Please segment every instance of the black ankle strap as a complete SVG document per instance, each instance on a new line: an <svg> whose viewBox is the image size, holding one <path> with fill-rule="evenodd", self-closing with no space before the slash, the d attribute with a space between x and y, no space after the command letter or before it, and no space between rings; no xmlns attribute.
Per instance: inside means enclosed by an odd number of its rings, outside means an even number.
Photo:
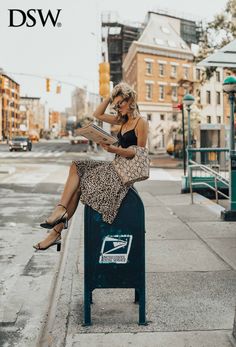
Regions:
<svg viewBox="0 0 236 347"><path fill-rule="evenodd" d="M53 230L56 231L57 234L61 235L61 231L58 231L54 226Z"/></svg>
<svg viewBox="0 0 236 347"><path fill-rule="evenodd" d="M64 205L60 204L56 205L58 206L62 206L67 212L67 209Z"/></svg>

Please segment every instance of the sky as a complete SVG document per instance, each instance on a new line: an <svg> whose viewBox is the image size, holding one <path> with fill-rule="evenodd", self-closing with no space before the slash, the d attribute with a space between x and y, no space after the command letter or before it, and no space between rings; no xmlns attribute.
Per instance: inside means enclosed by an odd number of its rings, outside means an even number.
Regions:
<svg viewBox="0 0 236 347"><path fill-rule="evenodd" d="M114 11L121 21L140 22L144 20L147 11L160 9L169 11L177 16L186 16L191 19L202 20L212 20L214 15L223 11L228 0L208 0L207 5L205 0L154 0L121 0L117 1L111 0L62 0L7 0L0 3L0 32L1 38L0 67L20 84L21 96L41 97L50 109L61 111L71 106L71 93L75 87L86 87L90 91L98 93L98 65L101 59L100 36L100 24L101 13L105 11ZM9 9L19 9L25 11L32 9L41 9L45 15L50 9L54 16L59 8L61 10L58 20L62 25L54 27L48 21L44 28L39 19L38 12L35 16L37 23L34 27L23 26L14 28L9 26ZM61 94L56 94L56 82L51 81L51 92L46 94L45 77L61 81L62 87ZM14 16L15 23L19 23L23 20L20 14L16 12ZM21 74L35 75L40 77L25 76ZM29 20L29 24L33 23Z"/></svg>

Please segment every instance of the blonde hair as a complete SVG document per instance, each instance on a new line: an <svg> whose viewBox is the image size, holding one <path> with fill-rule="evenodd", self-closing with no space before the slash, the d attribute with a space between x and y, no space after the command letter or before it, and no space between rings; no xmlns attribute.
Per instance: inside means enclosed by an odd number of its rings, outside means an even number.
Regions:
<svg viewBox="0 0 236 347"><path fill-rule="evenodd" d="M131 103L130 103L129 107L132 113L134 119L135 118L139 115L139 109L137 103L137 94L135 90L131 88L132 87L125 82L121 82L115 86L112 91L111 96L111 101L112 103L117 96L122 96L123 99L131 99ZM127 120L127 116L123 116L119 111L117 111L118 115L118 120L123 123L125 123Z"/></svg>

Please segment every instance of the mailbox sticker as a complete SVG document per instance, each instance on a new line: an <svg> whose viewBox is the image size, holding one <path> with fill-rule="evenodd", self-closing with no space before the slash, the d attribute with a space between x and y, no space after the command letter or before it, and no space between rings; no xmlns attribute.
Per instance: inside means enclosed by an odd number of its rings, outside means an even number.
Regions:
<svg viewBox="0 0 236 347"><path fill-rule="evenodd" d="M100 264L107 264L112 263L121 264L125 264L127 263L130 250L133 236L131 235L107 235L104 239L102 244L100 256L99 261Z"/></svg>

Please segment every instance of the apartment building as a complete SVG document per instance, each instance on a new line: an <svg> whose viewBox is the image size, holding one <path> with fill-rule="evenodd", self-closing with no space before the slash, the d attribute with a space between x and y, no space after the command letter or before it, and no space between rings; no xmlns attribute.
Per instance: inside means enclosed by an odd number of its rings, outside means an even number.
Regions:
<svg viewBox="0 0 236 347"><path fill-rule="evenodd" d="M224 78L224 73L223 68L217 68L210 79L204 79L205 72L205 68L196 66L194 69L194 88L195 104L198 108L201 116L201 123L197 132L198 134L196 139L198 147L225 147L226 143L225 138L225 111L223 90L222 86Z"/></svg>
<svg viewBox="0 0 236 347"><path fill-rule="evenodd" d="M39 138L40 133L42 132L45 127L45 105L42 103L40 98L38 97L21 96L20 99L20 104L19 127L19 132L22 134L26 135L35 134Z"/></svg>
<svg viewBox="0 0 236 347"><path fill-rule="evenodd" d="M5 73L0 71L0 100L1 104L0 121L1 126L0 127L0 140L9 139L16 135L19 129L19 111L20 89L20 85Z"/></svg>
<svg viewBox="0 0 236 347"><path fill-rule="evenodd" d="M194 56L190 48L182 38L180 33L181 25L180 19L154 13L149 13L148 22L142 34L138 40L133 42L125 59L123 65L123 69L124 79L138 92L138 102L141 114L149 120L149 150L154 153L160 148L166 148L170 142L172 142L177 129L181 126L181 113L175 106L181 101L184 94L193 91L193 62Z"/></svg>
<svg viewBox="0 0 236 347"><path fill-rule="evenodd" d="M76 87L72 94L72 113L76 118L76 122L81 122L84 118L88 117L91 118L93 113L97 106L100 102L100 97L98 94L90 92L85 88L82 88Z"/></svg>

